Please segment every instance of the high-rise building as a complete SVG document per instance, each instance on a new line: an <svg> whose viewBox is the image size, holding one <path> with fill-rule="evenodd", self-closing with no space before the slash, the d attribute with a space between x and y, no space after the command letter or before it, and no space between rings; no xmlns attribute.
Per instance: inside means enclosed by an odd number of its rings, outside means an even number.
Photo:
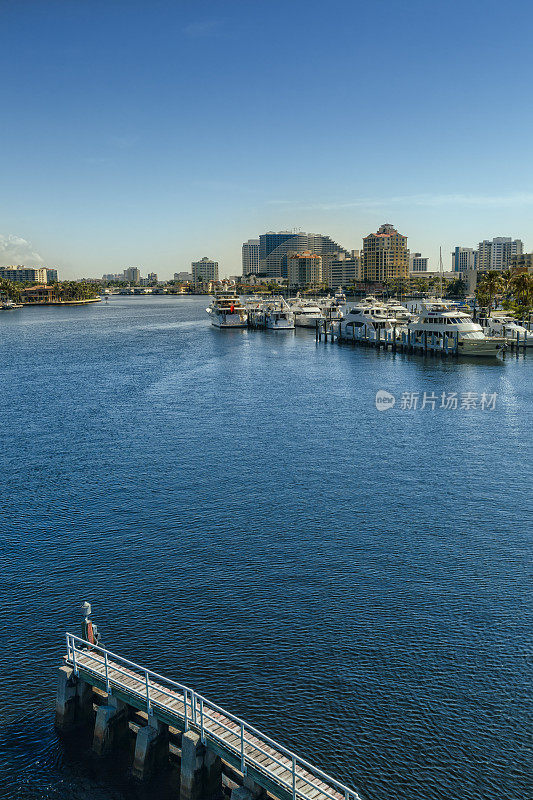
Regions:
<svg viewBox="0 0 533 800"><path fill-rule="evenodd" d="M192 278L194 283L201 282L199 281L206 282L216 280L218 280L218 271L219 267L218 262L213 261L207 257L203 257L200 261L192 262Z"/></svg>
<svg viewBox="0 0 533 800"><path fill-rule="evenodd" d="M259 239L249 239L248 241L242 244L242 275L255 274L259 273L259 249L260 243Z"/></svg>
<svg viewBox="0 0 533 800"><path fill-rule="evenodd" d="M130 283L135 284L139 284L141 275L139 268L135 267L131 267L125 269L123 274L124 280Z"/></svg>
<svg viewBox="0 0 533 800"><path fill-rule="evenodd" d="M409 255L409 269L411 273L428 272L428 265L429 257L422 257L421 253L414 253Z"/></svg>
<svg viewBox="0 0 533 800"><path fill-rule="evenodd" d="M356 281L360 280L360 251L353 249L349 255L344 252L340 252L329 254L322 256L322 280L327 283L329 289L334 289L352 284Z"/></svg>
<svg viewBox="0 0 533 800"><path fill-rule="evenodd" d="M309 252L290 252L287 254L288 274L288 281L290 286L296 286L315 285L321 282L322 278L322 259L319 255Z"/></svg>
<svg viewBox="0 0 533 800"><path fill-rule="evenodd" d="M362 280L369 281L381 281L391 278L409 278L409 251L407 247L407 237L400 234L392 225L387 223L382 225L375 234L370 234L363 238L362 267Z"/></svg>
<svg viewBox="0 0 533 800"><path fill-rule="evenodd" d="M191 282L192 280L192 272L187 272L181 271L183 272L174 273L174 279L175 281L184 282Z"/></svg>
<svg viewBox="0 0 533 800"><path fill-rule="evenodd" d="M57 269L54 269L46 268L47 279L47 283L49 284L53 283L58 282L58 273Z"/></svg>
<svg viewBox="0 0 533 800"><path fill-rule="evenodd" d="M0 267L0 278L14 282L30 282L42 284L47 284L48 278L46 268L29 268L20 265L16 266Z"/></svg>
<svg viewBox="0 0 533 800"><path fill-rule="evenodd" d="M456 246L452 252L452 271L457 272L463 272L476 268L477 256L477 251L471 248Z"/></svg>
<svg viewBox="0 0 533 800"><path fill-rule="evenodd" d="M259 272L271 276L277 276L288 277L287 253L291 252L296 253L303 253L307 252L321 256L335 252L343 252L349 255L347 251L328 236L321 234L317 234L298 232L281 231L281 232L270 232L260 235L259 256Z"/></svg>
<svg viewBox="0 0 533 800"><path fill-rule="evenodd" d="M533 253L522 253L520 254L512 255L509 262L508 267L512 271L533 273Z"/></svg>
<svg viewBox="0 0 533 800"><path fill-rule="evenodd" d="M485 240L479 243L477 253L477 260L476 267L478 271L493 270L503 270L508 268L512 256L523 254L523 242L517 239L513 240L509 237L497 237L490 240Z"/></svg>

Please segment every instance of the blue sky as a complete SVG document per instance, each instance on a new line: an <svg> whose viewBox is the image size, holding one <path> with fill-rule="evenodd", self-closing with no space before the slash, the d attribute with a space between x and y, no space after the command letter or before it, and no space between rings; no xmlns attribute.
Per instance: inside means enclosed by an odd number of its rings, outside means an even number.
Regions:
<svg viewBox="0 0 533 800"><path fill-rule="evenodd" d="M331 2L128 0L0 0L1 125L0 263L43 263L59 266L63 277L99 276L134 264L167 278L205 254L217 259L224 274L240 273L240 243L267 230L296 228L330 234L346 248L360 248L362 237L387 220L409 237L409 247L427 254L436 269L440 244L447 267L453 245L475 246L480 239L504 234L522 238L529 252L533 247L532 87L529 45L533 8L524 2L387 0Z"/></svg>

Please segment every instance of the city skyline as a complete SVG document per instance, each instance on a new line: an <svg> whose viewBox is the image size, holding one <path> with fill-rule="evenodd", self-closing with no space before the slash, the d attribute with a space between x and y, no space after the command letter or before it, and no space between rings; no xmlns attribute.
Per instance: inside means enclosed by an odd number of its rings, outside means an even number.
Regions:
<svg viewBox="0 0 533 800"><path fill-rule="evenodd" d="M533 10L522 3L486 3L480 19L478 2L461 3L461 26L449 5L417 2L375 4L332 2L326 16L320 3L270 3L267 14L254 4L201 2L80 2L70 7L55 0L48 3L4 4L1 54L6 80L2 89L5 124L2 131L3 187L0 210L0 265L55 266L67 278L116 273L133 264L167 278L208 253L219 262L221 276L241 274L241 244L265 231L297 228L324 233L348 250L361 248L363 238L388 221L407 236L411 252L421 252L436 270L441 246L445 268L451 268L451 250L502 236L522 239L526 252L532 248L533 170L529 157L528 75L517 68L513 19L519 13L521 27L531 21ZM486 117L485 109L501 99L521 123L513 125L510 113ZM379 60L375 56L374 29L379 29ZM316 97L323 96L323 113L317 113ZM488 53L485 42L493 40L499 45ZM304 36L306 52L293 45ZM302 127L302 113L310 122Z"/></svg>

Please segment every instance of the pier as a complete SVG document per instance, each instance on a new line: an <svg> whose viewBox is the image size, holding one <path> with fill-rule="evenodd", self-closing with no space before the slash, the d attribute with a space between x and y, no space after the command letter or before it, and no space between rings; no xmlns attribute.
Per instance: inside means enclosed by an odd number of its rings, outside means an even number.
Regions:
<svg viewBox="0 0 533 800"><path fill-rule="evenodd" d="M179 765L179 800L218 800L226 796L233 800L266 800L267 796L280 800L362 800L356 791L336 780L255 728L188 687L152 671L75 635L67 633L65 662L59 669L55 724L59 733L66 738L80 726L93 726L93 751L98 756L111 755L116 748L125 748L132 732L135 738L132 775L143 781L168 766L171 758Z"/></svg>
<svg viewBox="0 0 533 800"><path fill-rule="evenodd" d="M354 327L351 338L346 332L342 337L340 333L340 322L322 322L317 321L315 333L316 341L332 341L344 342L369 347L388 349L395 352L418 353L429 353L441 356L457 355L459 351L459 344L457 335L451 340L447 337L441 338L425 333L421 341L417 340L411 331L403 331L398 337L396 328L389 330L378 330L373 333L377 334L372 336L364 325L364 331L356 336Z"/></svg>

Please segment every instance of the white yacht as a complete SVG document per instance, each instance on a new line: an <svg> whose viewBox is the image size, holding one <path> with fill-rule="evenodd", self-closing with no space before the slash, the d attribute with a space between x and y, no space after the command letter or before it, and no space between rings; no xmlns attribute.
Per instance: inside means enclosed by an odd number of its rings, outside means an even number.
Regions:
<svg viewBox="0 0 533 800"><path fill-rule="evenodd" d="M283 297L272 297L258 305L255 313L258 323L267 329L274 330L294 330L295 326L295 317L288 304Z"/></svg>
<svg viewBox="0 0 533 800"><path fill-rule="evenodd" d="M15 302L9 299L5 300L0 303L0 310L13 310L22 308L24 306L21 304L15 303Z"/></svg>
<svg viewBox="0 0 533 800"><path fill-rule="evenodd" d="M238 296L234 290L225 290L217 292L212 302L211 306L206 309L207 313L211 316L211 324L220 328L241 328L247 326L248 314L246 309Z"/></svg>
<svg viewBox="0 0 533 800"><path fill-rule="evenodd" d="M386 305L371 295L354 303L340 323L340 330L339 334L341 339L355 340L367 338L373 340L389 338L393 336L396 329L396 337L399 338L401 331L405 326L397 320L393 312L388 309Z"/></svg>
<svg viewBox="0 0 533 800"><path fill-rule="evenodd" d="M512 317L499 316L495 316L488 319L487 323L484 327L484 332L491 337L503 337L509 342L519 342L520 346L533 347L533 332L518 324Z"/></svg>
<svg viewBox="0 0 533 800"><path fill-rule="evenodd" d="M414 344L422 344L426 341L446 345L452 350L457 342L459 355L494 356L505 348L506 340L502 337L487 337L479 324L475 323L469 315L443 300L434 298L421 302L421 309L418 318L408 323L407 328L414 340Z"/></svg>
<svg viewBox="0 0 533 800"><path fill-rule="evenodd" d="M301 298L297 295L296 297L289 301L291 311L294 315L295 321L295 326L304 327L316 328L317 321L323 322L325 318L319 305L314 301L308 300Z"/></svg>
<svg viewBox="0 0 533 800"><path fill-rule="evenodd" d="M405 325L414 319L414 314L408 310L408 308L395 299L391 299L384 302L387 308L400 324Z"/></svg>
<svg viewBox="0 0 533 800"><path fill-rule="evenodd" d="M335 293L334 299L335 303L339 306L345 306L347 301L346 297L343 291L342 286L340 286Z"/></svg>
<svg viewBox="0 0 533 800"><path fill-rule="evenodd" d="M344 315L341 306L337 303L335 299L329 296L318 303L322 313L323 317L329 321L338 321L342 319Z"/></svg>

